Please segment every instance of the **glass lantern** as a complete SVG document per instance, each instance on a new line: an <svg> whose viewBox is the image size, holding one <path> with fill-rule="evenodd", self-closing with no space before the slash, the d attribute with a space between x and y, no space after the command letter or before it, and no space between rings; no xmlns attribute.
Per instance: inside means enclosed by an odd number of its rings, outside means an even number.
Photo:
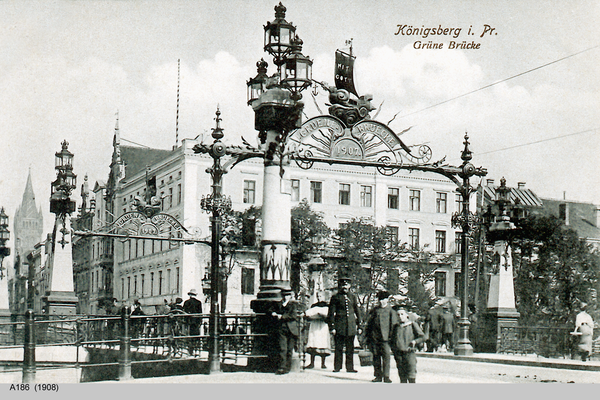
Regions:
<svg viewBox="0 0 600 400"><path fill-rule="evenodd" d="M279 5L275 7L275 20L272 22L267 22L264 28L264 49L275 58L275 64L279 66L281 65L286 54L290 51L295 35L295 30L296 28L285 20L285 13L286 9L280 2Z"/></svg>
<svg viewBox="0 0 600 400"><path fill-rule="evenodd" d="M301 53L303 41L298 37L294 41L292 54L286 58L282 67L282 85L292 91L295 95L299 97L300 92L311 84L312 74L312 61Z"/></svg>
<svg viewBox="0 0 600 400"><path fill-rule="evenodd" d="M253 101L257 100L260 96L266 89L266 82L268 77L266 73L268 65L262 58L260 61L256 63L258 73L256 77L252 78L247 82L248 92L248 105L251 105Z"/></svg>
<svg viewBox="0 0 600 400"><path fill-rule="evenodd" d="M68 143L66 140L62 142L62 151L55 153L55 167L58 169L62 169L67 167L71 167L72 165L73 154L68 151Z"/></svg>

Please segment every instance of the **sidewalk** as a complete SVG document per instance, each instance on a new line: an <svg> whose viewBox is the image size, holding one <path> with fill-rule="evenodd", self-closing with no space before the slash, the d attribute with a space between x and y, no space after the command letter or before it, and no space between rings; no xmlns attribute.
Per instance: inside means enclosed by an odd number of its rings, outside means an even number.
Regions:
<svg viewBox="0 0 600 400"><path fill-rule="evenodd" d="M282 375L276 375L272 373L249 372L245 371L220 373L209 375L200 374L196 375L186 375L163 377L137 378L132 381L126 381L118 383L164 383L223 384L233 383L282 384L304 384L308 383L323 384L338 384L369 383L373 377L373 366L360 366L358 358L355 354L355 367L358 373L348 373L343 370L335 374L331 369L331 365L326 369L315 368ZM417 353L417 357L502 364L588 371L600 371L600 361L591 361L583 362L579 360L557 359L550 359L533 355L514 355L477 353L472 356L456 356L451 353ZM428 374L423 381L435 384L438 380L434 374ZM454 383L447 381L448 377L444 377L444 383ZM96 382L99 383L115 383L115 381ZM392 369L396 368L392 357ZM463 383L462 379L455 383ZM394 381L397 382L397 377L393 377Z"/></svg>
<svg viewBox="0 0 600 400"><path fill-rule="evenodd" d="M433 353L420 352L416 354L419 357L451 359L457 360L515 365L542 367L577 370L594 371L600 371L600 361L596 360L590 360L583 362L580 360L575 360L559 358L546 358L541 356L533 355L502 354L490 353L475 353L471 356L456 356L452 353L437 352Z"/></svg>

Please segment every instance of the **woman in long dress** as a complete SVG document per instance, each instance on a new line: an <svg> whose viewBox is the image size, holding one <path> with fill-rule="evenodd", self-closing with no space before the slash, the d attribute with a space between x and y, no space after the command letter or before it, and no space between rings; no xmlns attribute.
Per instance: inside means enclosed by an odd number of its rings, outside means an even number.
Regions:
<svg viewBox="0 0 600 400"><path fill-rule="evenodd" d="M592 343L594 322L591 316L586 312L587 304L585 303L581 303L580 308L581 311L576 315L575 330L570 334L579 336L579 342L577 346L577 349L581 356L581 360L585 362L592 352Z"/></svg>
<svg viewBox="0 0 600 400"><path fill-rule="evenodd" d="M306 318L310 321L307 344L307 353L309 353L311 358L310 364L306 367L307 369L314 368L314 364L316 356L321 357L321 368L325 370L326 366L325 360L327 356L331 354L330 333L328 325L326 320L328 312L328 302L320 301L311 306L311 308L306 311Z"/></svg>

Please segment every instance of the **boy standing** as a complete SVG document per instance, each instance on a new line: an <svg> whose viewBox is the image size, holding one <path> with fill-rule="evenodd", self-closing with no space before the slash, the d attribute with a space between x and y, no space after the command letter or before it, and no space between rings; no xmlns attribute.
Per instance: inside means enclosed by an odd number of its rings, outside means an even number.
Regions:
<svg viewBox="0 0 600 400"><path fill-rule="evenodd" d="M424 341L425 337L424 333L417 323L411 320L405 307L401 305L397 307L397 312L400 323L395 330L392 345L395 360L397 365L399 377L401 383L416 383L416 366L417 362L416 353L416 346Z"/></svg>

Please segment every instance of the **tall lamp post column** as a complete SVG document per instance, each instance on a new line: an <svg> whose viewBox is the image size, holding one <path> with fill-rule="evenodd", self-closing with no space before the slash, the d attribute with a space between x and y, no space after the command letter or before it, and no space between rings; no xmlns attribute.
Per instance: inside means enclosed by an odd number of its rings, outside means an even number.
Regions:
<svg viewBox="0 0 600 400"><path fill-rule="evenodd" d="M4 258L10 255L10 248L6 246L6 244L10 237L10 233L8 229L8 218L3 206L0 210L0 319L10 315L8 300L8 288L7 281L8 279L4 272L3 262Z"/></svg>
<svg viewBox="0 0 600 400"><path fill-rule="evenodd" d="M257 63L258 75L248 81L248 103L255 111L255 128L258 132L261 145L264 150L264 170L260 283L260 290L252 305L254 312L266 312L270 311L274 301L280 301L280 289L290 288L291 197L290 181L285 176L284 167L289 164L289 160L283 153L289 132L299 127L303 105L301 92L311 85L312 60L302 54L302 41L296 34L296 27L285 20L286 8L280 3L275 8L275 19L264 26L264 50L273 56L273 61L277 68L277 73L269 78L266 73L268 64L263 59Z"/></svg>
<svg viewBox="0 0 600 400"><path fill-rule="evenodd" d="M458 175L462 180L462 184L459 184L457 190L462 198L462 209L460 214L453 215L452 222L453 226L457 227L461 227L461 277L462 283L461 302L461 315L458 322L459 332L459 338L457 344L454 348L455 355L465 355L469 356L473 354L473 349L469 337L469 330L470 322L468 318L469 282L469 263L468 238L471 227L475 221L475 217L470 211L470 195L474 191L470 184L470 178L476 174L476 169L470 162L472 158L472 154L469 147L468 135L465 135L464 148L461 155L462 160L461 171Z"/></svg>
<svg viewBox="0 0 600 400"><path fill-rule="evenodd" d="M72 250L72 240L68 240L72 234L70 223L70 214L75 211L75 202L69 198L76 185L76 176L73 172L73 154L68 151L68 144L66 140L61 143L62 149L55 154L55 168L57 172L57 178L51 185L50 211L56 215L56 219L53 233L51 267L50 289L45 298L47 314L66 315L75 314L78 299L74 292Z"/></svg>
<svg viewBox="0 0 600 400"><path fill-rule="evenodd" d="M484 331L482 337L482 350L486 352L498 352L500 349L502 329L517 327L520 314L516 309L514 289L514 282L512 254L510 241L517 229L509 215L511 205L510 190L506 185L506 180L502 177L500 186L495 189L496 198L491 208L491 219L487 235L489 240L493 245L492 267L493 273L490 278L487 308L482 316L482 324Z"/></svg>
<svg viewBox="0 0 600 400"><path fill-rule="evenodd" d="M209 326L209 373L216 373L221 372L220 364L219 343L219 285L220 279L219 275L220 257L221 219L221 215L231 209L231 199L227 198L222 195L222 176L226 172L221 164L221 159L226 153L227 149L225 144L220 141L224 135L220 124L221 118L219 109L216 110L216 128L213 129L212 136L214 140L213 144L208 148L208 152L213 159L213 166L207 169L207 173L211 174L212 182L212 193L201 199L201 208L211 214L211 257L210 280L210 298L211 302Z"/></svg>
<svg viewBox="0 0 600 400"><path fill-rule="evenodd" d="M254 312L268 315L259 316L256 321L254 332L268 334L268 338L257 338L254 351L263 355L270 355L269 360L258 369L274 369L275 347L272 343L275 323L269 315L281 298L281 289L290 289L291 227L291 182L285 175L284 167L289 164L289 159L284 154L288 133L300 126L303 105L301 92L311 85L312 60L302 54L302 41L296 34L296 27L285 20L286 8L280 3L275 8L275 19L264 26L264 50L273 57L273 62L277 67L277 73L271 77L266 74L268 64L263 59L257 63L258 75L248 81L248 103L255 113L255 128L259 133L260 146L264 151L264 167L260 272L260 285L256 300L251 301L251 307Z"/></svg>

